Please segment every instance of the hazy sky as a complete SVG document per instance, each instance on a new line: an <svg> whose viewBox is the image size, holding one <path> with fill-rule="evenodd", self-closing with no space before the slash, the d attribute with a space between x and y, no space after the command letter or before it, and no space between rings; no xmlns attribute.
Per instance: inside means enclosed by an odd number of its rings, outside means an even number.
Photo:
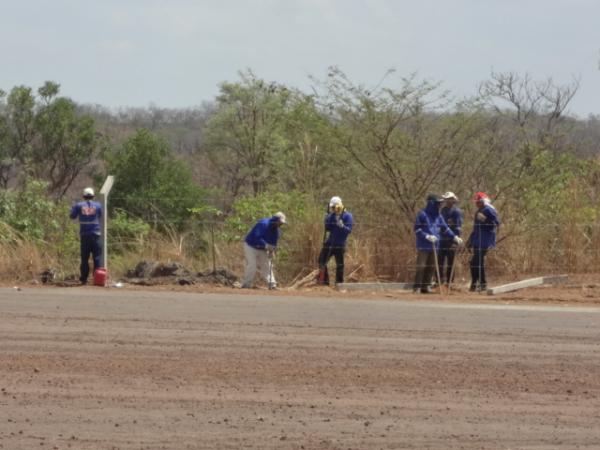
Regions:
<svg viewBox="0 0 600 450"><path fill-rule="evenodd" d="M400 76L417 71L420 77L443 82L443 86L459 97L473 95L479 82L489 77L491 71L528 73L536 79L552 78L557 83L570 83L575 76L581 79L580 89L569 111L583 117L590 113L600 114L600 0L201 0L93 0L0 0L0 88L7 90L20 83L37 88L47 79L61 83L63 93L78 102L112 106L147 106L180 107L193 106L214 98L220 82L237 80L239 71L250 67L261 78L309 90L309 74L324 79L328 66L337 65L355 82L374 86L388 68L395 68Z"/></svg>

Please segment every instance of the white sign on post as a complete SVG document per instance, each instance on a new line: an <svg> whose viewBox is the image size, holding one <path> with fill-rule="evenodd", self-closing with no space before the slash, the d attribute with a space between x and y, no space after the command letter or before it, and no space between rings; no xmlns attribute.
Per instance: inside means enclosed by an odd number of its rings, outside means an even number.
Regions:
<svg viewBox="0 0 600 450"><path fill-rule="evenodd" d="M111 189L114 183L114 176L108 175L100 191L100 198L102 206L102 242L102 257L103 263L102 265L108 273L108 265L107 242L108 236L107 232L108 200L108 196Z"/></svg>

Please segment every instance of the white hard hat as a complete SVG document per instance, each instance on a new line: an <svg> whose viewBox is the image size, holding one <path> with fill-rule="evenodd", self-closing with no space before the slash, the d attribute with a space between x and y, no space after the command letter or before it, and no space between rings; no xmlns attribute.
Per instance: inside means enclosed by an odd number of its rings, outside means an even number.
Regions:
<svg viewBox="0 0 600 450"><path fill-rule="evenodd" d="M93 197L95 196L93 188L89 187L86 187L83 191L83 197Z"/></svg>
<svg viewBox="0 0 600 450"><path fill-rule="evenodd" d="M449 199L453 199L457 201L458 201L458 197L452 192L450 190L442 195L442 198L446 200Z"/></svg>
<svg viewBox="0 0 600 450"><path fill-rule="evenodd" d="M284 213L282 212L278 212L273 216L278 218L280 223L282 224L286 224L286 217Z"/></svg>
<svg viewBox="0 0 600 450"><path fill-rule="evenodd" d="M329 203L329 207L332 207L338 204L342 204L342 200L339 196L335 196L331 198Z"/></svg>

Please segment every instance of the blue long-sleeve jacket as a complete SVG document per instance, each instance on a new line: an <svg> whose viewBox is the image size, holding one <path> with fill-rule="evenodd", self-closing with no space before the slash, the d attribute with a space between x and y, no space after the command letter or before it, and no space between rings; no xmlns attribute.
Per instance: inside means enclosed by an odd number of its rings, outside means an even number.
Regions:
<svg viewBox="0 0 600 450"><path fill-rule="evenodd" d="M415 221L414 228L416 239L416 244L417 250L431 252L433 251L433 244L425 238L428 235L433 235L438 238L436 245L436 249L439 248L440 242L440 237L443 233L447 235L452 239L456 236L455 235L445 222L439 211L439 207L435 201L429 201L426 207L418 213Z"/></svg>
<svg viewBox="0 0 600 450"><path fill-rule="evenodd" d="M495 247L496 241L496 235L497 229L501 223L496 210L493 206L487 204L475 213L473 230L466 245L472 248L485 249L489 249ZM482 221L478 216L480 212L486 217Z"/></svg>
<svg viewBox="0 0 600 450"><path fill-rule="evenodd" d="M280 235L280 231L277 225L279 218L275 216L272 217L260 219L252 228L245 238L245 242L251 247L258 249L265 249L267 244L276 247Z"/></svg>
<svg viewBox="0 0 600 450"><path fill-rule="evenodd" d="M339 218L342 222L342 226L339 225L338 216L334 213L328 214L325 219L325 229L329 234L324 244L336 247L345 247L348 236L352 231L353 225L353 217L351 213L344 211Z"/></svg>
<svg viewBox="0 0 600 450"><path fill-rule="evenodd" d="M101 235L100 221L103 213L101 204L95 201L88 200L84 200L73 205L70 212L70 219L79 219L80 227L80 236L91 235Z"/></svg>
<svg viewBox="0 0 600 450"><path fill-rule="evenodd" d="M444 220L455 236L461 236L462 232L463 220L463 214L461 210L455 206L450 207L443 207L440 212ZM453 243L453 238L447 234L443 234L441 237L440 247L445 248L450 248Z"/></svg>

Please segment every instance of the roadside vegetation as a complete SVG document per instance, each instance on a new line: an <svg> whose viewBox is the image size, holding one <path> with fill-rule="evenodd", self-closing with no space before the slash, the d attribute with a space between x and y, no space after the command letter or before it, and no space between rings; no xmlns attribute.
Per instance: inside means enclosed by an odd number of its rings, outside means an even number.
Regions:
<svg viewBox="0 0 600 450"><path fill-rule="evenodd" d="M600 262L600 232L598 225L600 186L600 116L582 118L569 115L569 103L577 93L578 81L561 86L550 80L533 80L527 74L493 73L478 86L472 99L455 99L441 84L388 72L377 87L355 83L335 67L322 79L314 79L310 93L262 79L249 70L241 72L238 79L221 83L218 97L200 106L186 109L142 108L107 109L60 96L60 84L51 81L38 88L18 86L0 92L0 279L35 279L45 268L54 267L62 277L78 271L78 228L68 218L68 208L86 185L99 189L108 174L116 176L110 199L109 246L111 273L117 277L141 259L177 261L199 270L221 265L241 274L244 258L240 242L255 220L281 210L289 217L276 263L281 281L289 281L314 269L323 236L322 222L328 198L338 194L355 217L356 227L349 242L347 271L363 279L409 280L414 262L413 219L429 192L455 191L465 214L465 233L470 233L474 191L487 191L503 219L498 247L490 260L490 269L499 276L516 277L526 274L595 272Z"/></svg>

